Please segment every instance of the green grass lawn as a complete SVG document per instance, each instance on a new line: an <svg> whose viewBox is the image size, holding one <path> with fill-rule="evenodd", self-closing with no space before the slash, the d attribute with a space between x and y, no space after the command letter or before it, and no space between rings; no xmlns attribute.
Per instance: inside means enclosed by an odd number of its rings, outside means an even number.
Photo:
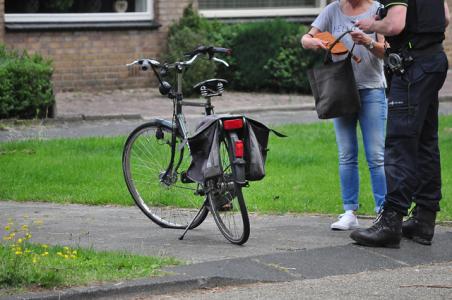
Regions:
<svg viewBox="0 0 452 300"><path fill-rule="evenodd" d="M122 148L126 137L116 138L92 138L52 140L46 141L40 140L0 143L0 199L23 201L50 201L62 203L79 203L96 205L105 204L133 205L123 179L121 165ZM270 150L267 162L267 176L261 182L251 182L250 187L245 190L245 199L250 210L265 213L305 212L328 213L338 213L342 212L337 161L337 153L333 127L331 121L307 125L290 125L276 128L290 137L283 139L272 136L269 145ZM442 156L443 198L440 219L452 220L452 154L452 116L440 118L440 145ZM360 163L361 185L360 200L361 206L360 213L372 215L374 206L372 197L368 171L364 157L362 144L360 144Z"/></svg>
<svg viewBox="0 0 452 300"><path fill-rule="evenodd" d="M58 246L49 246L44 249L41 245L28 243L16 243L13 248L8 245L0 244L0 295L21 292L29 289L79 286L88 284L119 280L124 280L149 277L163 274L160 270L163 266L180 264L176 259L167 257L151 257L134 255L120 252L109 252L78 248L74 249Z"/></svg>

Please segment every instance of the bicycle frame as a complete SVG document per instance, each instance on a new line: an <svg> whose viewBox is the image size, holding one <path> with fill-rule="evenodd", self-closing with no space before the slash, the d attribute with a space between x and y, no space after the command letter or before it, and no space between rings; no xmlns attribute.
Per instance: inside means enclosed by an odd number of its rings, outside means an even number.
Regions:
<svg viewBox="0 0 452 300"><path fill-rule="evenodd" d="M184 153L184 149L185 143L190 151L188 143L189 132L186 123L185 117L182 110L182 106L190 106L205 107L205 114L209 115L213 114L213 108L210 97L206 97L206 102L202 103L186 101L183 100L182 88L182 84L183 68L176 66L177 74L176 72L177 85L177 89L175 98L173 100L174 109L173 110L172 136L171 145L171 155L170 162L167 169L165 173L160 180L164 181L170 175L179 168L182 162ZM179 160L174 168L174 163L176 152L176 140L178 132L183 138L183 144L180 149L181 153Z"/></svg>

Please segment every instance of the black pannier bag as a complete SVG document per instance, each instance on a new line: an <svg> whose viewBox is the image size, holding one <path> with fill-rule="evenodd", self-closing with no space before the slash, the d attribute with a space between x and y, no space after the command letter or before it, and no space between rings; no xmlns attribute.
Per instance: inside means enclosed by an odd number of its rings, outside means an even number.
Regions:
<svg viewBox="0 0 452 300"><path fill-rule="evenodd" d="M245 145L246 152L245 153L245 159L246 163L245 168L245 176L246 180L253 181L261 180L265 175L265 165L267 154L268 148L267 148L269 136L270 129L263 124L257 121L251 119L247 119L245 130L246 130Z"/></svg>
<svg viewBox="0 0 452 300"><path fill-rule="evenodd" d="M268 149L267 148L269 132L272 131L279 136L284 136L259 122L240 115L216 115L212 116L208 116L202 120L198 126L194 135L188 139L188 142L192 156L192 161L187 173L188 178L194 181L201 183L205 182L205 180L222 174L219 149L220 136L221 132L221 120L244 118L244 128L238 131L239 138L243 140L245 145L245 149L244 158L246 163L245 167L246 173L245 180L254 181L262 179L265 175L265 163Z"/></svg>

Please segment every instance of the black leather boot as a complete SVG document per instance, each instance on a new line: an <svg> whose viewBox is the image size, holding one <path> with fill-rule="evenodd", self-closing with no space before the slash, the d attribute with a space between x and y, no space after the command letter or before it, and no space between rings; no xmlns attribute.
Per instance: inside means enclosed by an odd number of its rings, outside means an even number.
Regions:
<svg viewBox="0 0 452 300"><path fill-rule="evenodd" d="M435 222L436 218L436 212L431 211L420 206L417 206L413 209L411 217L407 221L403 222L402 229L403 236L412 240L420 244L427 245L431 245L431 242L434 235Z"/></svg>
<svg viewBox="0 0 452 300"><path fill-rule="evenodd" d="M357 243L361 245L373 247L378 247L399 248L402 234L401 230L402 226L403 215L389 208L384 210L378 217L374 225L369 228L365 229L359 229L352 232L350 236Z"/></svg>

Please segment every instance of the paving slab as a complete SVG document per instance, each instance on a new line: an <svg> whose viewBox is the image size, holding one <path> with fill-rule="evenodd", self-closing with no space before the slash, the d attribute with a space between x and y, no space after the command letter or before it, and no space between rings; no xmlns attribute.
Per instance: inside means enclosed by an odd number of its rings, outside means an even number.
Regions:
<svg viewBox="0 0 452 300"><path fill-rule="evenodd" d="M17 220L23 220L23 216L36 220L43 220L43 226L33 228L33 239L37 242L75 246L92 247L99 250L122 250L145 255L168 255L177 257L189 263L195 263L301 250L349 244L350 240L347 232L336 232L329 229L330 224L335 220L336 216L297 215L293 214L281 215L266 215L250 214L251 234L249 241L243 246L237 246L230 243L222 236L210 215L203 224L196 229L188 232L184 240L177 240L182 231L161 228L152 222L135 206L127 207L105 206L90 206L70 204L64 205L49 203L16 202L0 201L0 224L11 217ZM370 220L363 220L364 224L369 224Z"/></svg>

